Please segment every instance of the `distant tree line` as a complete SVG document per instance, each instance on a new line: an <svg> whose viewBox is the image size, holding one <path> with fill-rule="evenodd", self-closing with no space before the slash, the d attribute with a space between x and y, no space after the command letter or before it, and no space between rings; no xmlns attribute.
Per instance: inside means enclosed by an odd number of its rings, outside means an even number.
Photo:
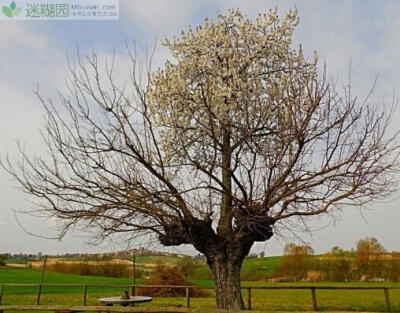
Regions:
<svg viewBox="0 0 400 313"><path fill-rule="evenodd" d="M368 237L357 242L355 250L347 251L337 246L333 247L330 252L316 256L312 248L307 245L298 245L291 243L287 244L284 249L284 253L281 264L278 269L272 275L275 279L291 281L307 280L312 281L390 281L396 282L400 281L400 254L394 252L388 253L383 246L375 237Z"/></svg>
<svg viewBox="0 0 400 313"><path fill-rule="evenodd" d="M49 271L71 274L94 276L113 277L132 277L132 265L125 263L104 262L103 258L103 262L93 263L95 262L75 261L59 261L47 265L46 268ZM158 274L166 268L170 268L172 272L185 278L189 277L199 266L199 262L190 257L184 257L174 266L166 266L160 262L156 263L156 268L152 271L137 265L135 270L136 278L143 278L145 281L153 276L152 274Z"/></svg>
<svg viewBox="0 0 400 313"><path fill-rule="evenodd" d="M328 252L317 256L310 245L301 245L289 243L285 246L280 264L275 270L269 268L268 262L263 263L255 270L251 267L241 272L242 279L248 281L256 281L268 279L279 281L333 281L337 282L356 281L387 281L400 282L400 252L388 252L375 237L368 237L358 241L354 249L346 250L336 245ZM191 280L202 279L212 279L211 271L204 267L204 261L197 258L184 257L174 264L164 264L160 261L156 262L155 267L136 266L136 277L146 284L181 284L188 284ZM103 256L97 258L98 264L82 258L78 261L68 262L61 261L47 264L47 270L71 274L116 277L132 277L132 264L108 262L111 258ZM4 266L10 259L10 254L0 254L0 266ZM160 291L155 290L155 295ZM259 256L264 258L264 254Z"/></svg>

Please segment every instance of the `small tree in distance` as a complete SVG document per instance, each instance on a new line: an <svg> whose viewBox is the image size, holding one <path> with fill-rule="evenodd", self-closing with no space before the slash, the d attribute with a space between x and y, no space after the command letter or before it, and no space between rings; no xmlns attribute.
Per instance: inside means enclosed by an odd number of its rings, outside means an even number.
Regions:
<svg viewBox="0 0 400 313"><path fill-rule="evenodd" d="M378 277L381 273L383 264L381 259L382 255L385 251L384 247L379 242L376 238L372 237L368 237L357 242L356 250L355 259L358 271L360 276L364 275L368 278L374 278Z"/></svg>
<svg viewBox="0 0 400 313"><path fill-rule="evenodd" d="M288 243L284 249L284 255L279 270L281 274L297 280L306 279L310 263L310 256L314 254L314 250L310 246L306 245L297 245L293 243Z"/></svg>
<svg viewBox="0 0 400 313"><path fill-rule="evenodd" d="M71 66L68 84L69 95L60 95L61 109L38 94L47 111L44 140L52 160L31 157L21 151L23 161L19 165L7 160L2 164L19 182L27 193L38 201L36 211L57 219L63 226L61 233L78 226L95 231L101 239L113 234L125 234L129 239L141 235L153 235L164 246L191 245L205 256L214 276L217 307L221 309L240 309L244 307L241 291L240 272L243 261L255 242L267 240L282 229L297 231L314 215L331 214L347 206L362 206L370 201L389 196L393 190L394 174L398 167L397 131L392 137L387 135L390 113L379 111L369 98L362 102L352 95L350 85L341 92L326 77L325 71L318 69L316 58L310 61L304 57L301 47L292 48L292 36L298 21L296 10L292 10L280 20L276 10L260 15L253 21L235 9L213 21L207 20L201 25L165 43L175 59L153 73L140 67L135 54L131 54L131 83L118 86L112 64L108 63L103 75L96 54Z"/></svg>
<svg viewBox="0 0 400 313"><path fill-rule="evenodd" d="M345 255L345 251L341 248L339 246L336 246L332 247L332 248L330 252L331 255L337 256L341 256Z"/></svg>
<svg viewBox="0 0 400 313"><path fill-rule="evenodd" d="M190 257L184 257L177 265L177 270L183 277L187 278L192 274L195 272L196 268L198 268L200 265L197 261Z"/></svg>

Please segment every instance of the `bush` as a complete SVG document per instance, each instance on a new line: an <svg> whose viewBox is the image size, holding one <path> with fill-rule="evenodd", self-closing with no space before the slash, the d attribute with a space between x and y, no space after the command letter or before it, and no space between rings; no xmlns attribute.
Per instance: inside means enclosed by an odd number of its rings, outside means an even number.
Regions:
<svg viewBox="0 0 400 313"><path fill-rule="evenodd" d="M158 264L154 271L151 275L149 279L144 282L148 285L159 285L182 286L195 286L188 281L178 272L176 267L170 267L160 264ZM168 297L172 297L185 296L186 292L184 288L159 288L153 287L145 288L141 287L143 288L139 288L138 293L149 296ZM207 296L207 292L199 288L190 288L190 295L194 297L202 297Z"/></svg>
<svg viewBox="0 0 400 313"><path fill-rule="evenodd" d="M322 276L321 272L313 270L307 272L307 281L314 282L318 282L322 281Z"/></svg>
<svg viewBox="0 0 400 313"><path fill-rule="evenodd" d="M384 263L384 278L394 282L400 282L400 260L398 259L393 259L395 260L390 260Z"/></svg>
<svg viewBox="0 0 400 313"><path fill-rule="evenodd" d="M6 265L6 261L8 258L8 254L0 254L0 266L4 266Z"/></svg>
<svg viewBox="0 0 400 313"><path fill-rule="evenodd" d="M351 269L352 265L350 261L342 257L333 258L321 260L318 266L318 270L323 273L324 280L328 281L343 282L352 279L352 273Z"/></svg>
<svg viewBox="0 0 400 313"><path fill-rule="evenodd" d="M190 257L184 257L178 264L177 269L180 274L184 277L187 278L192 275L199 266L198 262L197 262Z"/></svg>
<svg viewBox="0 0 400 313"><path fill-rule="evenodd" d="M50 264L47 267L49 271L59 272L63 273L72 274L93 276L116 277L132 277L132 267L127 264L115 263L107 262L96 264L92 264L85 262L61 262L63 261ZM140 278L142 275L142 271L136 269L136 278Z"/></svg>

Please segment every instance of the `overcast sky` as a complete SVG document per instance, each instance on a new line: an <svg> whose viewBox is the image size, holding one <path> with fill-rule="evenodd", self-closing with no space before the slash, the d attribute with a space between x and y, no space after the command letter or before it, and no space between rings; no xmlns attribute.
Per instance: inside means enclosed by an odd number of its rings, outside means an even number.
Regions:
<svg viewBox="0 0 400 313"><path fill-rule="evenodd" d="M295 34L295 44L302 43L306 55L312 56L313 51L317 51L321 61L327 63L329 73L345 82L348 78L349 68L351 63L354 91L363 97L378 75L378 86L373 99L379 104L389 104L400 92L400 1L337 0L329 1L312 0L302 1L261 1L151 0L120 0L120 20L113 21L0 21L0 107L0 155L9 154L12 159L17 158L15 140L20 141L30 154L40 154L44 152L40 136L43 110L32 92L39 84L41 92L50 96L63 87L66 67L66 55L79 47L82 52L94 50L101 56L110 56L115 49L119 60L119 66L123 69L125 54L123 41L135 42L138 49L142 52L156 40L178 34L189 25L198 25L205 17L212 18L232 7L239 7L241 11L252 17L259 13L263 13L276 6L282 15L296 4L300 14L300 24ZM371 205L361 212L353 208L344 209L342 214L334 221L325 218L315 221L312 226L315 230L312 235L305 234L302 238L318 252L324 252L337 245L347 249L354 247L356 241L367 236L376 236L388 250L400 250L399 232L400 210L399 194L390 202ZM126 248L126 244L113 242L97 246L87 245L87 238L77 232L69 234L62 242L29 236L18 224L12 210L29 209L28 199L18 188L17 184L4 171L0 170L0 252L35 252L51 253L112 251ZM28 230L47 236L52 236L52 221L38 221L26 216L19 216L20 223ZM264 250L267 255L280 254L286 242L282 239L275 239L255 246L254 251ZM155 53L156 64L161 65L169 54L161 48ZM189 247L173 249L179 252L192 252ZM400 127L396 120L392 127ZM398 112L394 118L398 120Z"/></svg>

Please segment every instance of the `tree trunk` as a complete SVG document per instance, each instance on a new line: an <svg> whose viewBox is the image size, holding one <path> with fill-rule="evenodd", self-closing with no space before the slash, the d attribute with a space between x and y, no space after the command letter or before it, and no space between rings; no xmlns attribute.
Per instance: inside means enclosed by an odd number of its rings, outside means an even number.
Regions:
<svg viewBox="0 0 400 313"><path fill-rule="evenodd" d="M210 265L213 273L215 286L216 300L217 309L223 309L227 310L236 309L244 309L244 304L241 292L240 276L241 262L231 262L226 258L216 257Z"/></svg>

